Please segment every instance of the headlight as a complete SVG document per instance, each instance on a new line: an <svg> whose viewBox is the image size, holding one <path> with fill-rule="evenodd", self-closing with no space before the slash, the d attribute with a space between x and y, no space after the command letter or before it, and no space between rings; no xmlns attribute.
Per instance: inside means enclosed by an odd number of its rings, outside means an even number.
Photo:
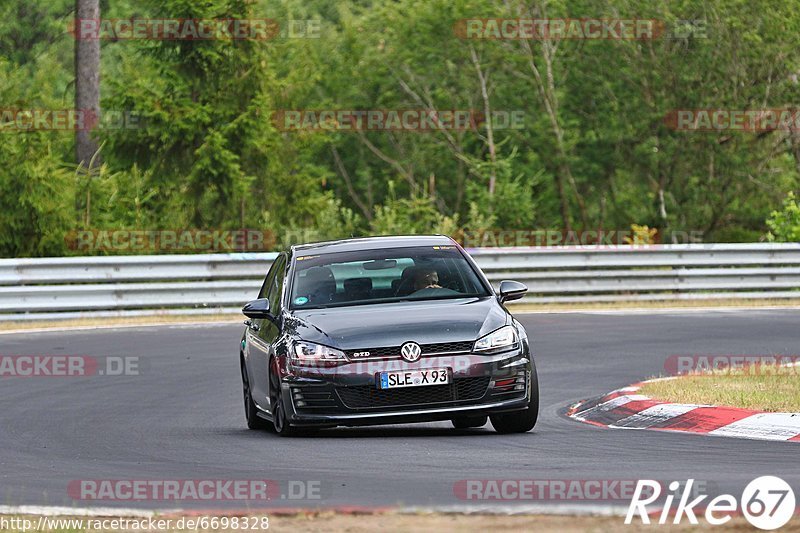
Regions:
<svg viewBox="0 0 800 533"><path fill-rule="evenodd" d="M505 326L477 340L474 346L474 351L503 351L517 345L519 339L516 330L511 326Z"/></svg>
<svg viewBox="0 0 800 533"><path fill-rule="evenodd" d="M346 361L345 355L342 351L319 344L301 341L298 341L293 344L292 353L292 359L296 362L302 364L311 364L319 362L331 362Z"/></svg>

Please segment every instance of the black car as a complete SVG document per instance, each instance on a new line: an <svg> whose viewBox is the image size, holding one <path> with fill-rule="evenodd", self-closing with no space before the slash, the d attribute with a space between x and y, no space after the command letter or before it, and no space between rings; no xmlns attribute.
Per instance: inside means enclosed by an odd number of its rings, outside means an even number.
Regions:
<svg viewBox="0 0 800 533"><path fill-rule="evenodd" d="M498 294L472 259L454 240L444 236L412 236L363 238L295 246L277 256L256 299L244 306L247 327L241 342L240 357L247 424L252 429L270 429L287 436L317 428L450 420L456 428L481 427L490 419L496 431L506 434L532 430L538 418L538 380L527 333L502 304L522 297L528 288L515 281L501 281Z"/></svg>

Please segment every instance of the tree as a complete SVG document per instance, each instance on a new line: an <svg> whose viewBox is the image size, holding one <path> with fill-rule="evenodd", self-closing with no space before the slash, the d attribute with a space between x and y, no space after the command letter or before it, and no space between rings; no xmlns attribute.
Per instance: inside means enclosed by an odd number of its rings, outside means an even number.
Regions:
<svg viewBox="0 0 800 533"><path fill-rule="evenodd" d="M76 16L75 63L75 110L84 115L84 127L76 130L76 158L78 166L91 170L90 165L97 162L96 156L98 149L97 143L92 136L92 129L100 117L100 38L81 38L79 29L81 20L100 20L99 0L76 0L75 6Z"/></svg>
<svg viewBox="0 0 800 533"><path fill-rule="evenodd" d="M790 192L784 201L782 210L772 212L766 222L771 231L766 236L769 241L786 242L800 242L800 206L794 193Z"/></svg>

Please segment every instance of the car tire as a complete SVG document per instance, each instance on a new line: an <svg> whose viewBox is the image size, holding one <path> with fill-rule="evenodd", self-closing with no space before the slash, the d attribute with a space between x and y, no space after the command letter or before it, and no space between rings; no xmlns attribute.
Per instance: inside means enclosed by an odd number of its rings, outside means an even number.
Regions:
<svg viewBox="0 0 800 533"><path fill-rule="evenodd" d="M249 383L246 367L243 360L241 360L241 367L243 387L243 395L246 421L247 423L247 427L252 430L263 430L272 428L272 424L258 416L258 408L252 398L252 394Z"/></svg>
<svg viewBox="0 0 800 533"><path fill-rule="evenodd" d="M484 415L485 416L466 416L453 418L451 422L454 428L459 429L465 429L482 427L486 424L488 420L488 416Z"/></svg>
<svg viewBox="0 0 800 533"><path fill-rule="evenodd" d="M538 378L535 365L532 360L531 379L531 397L527 408L521 411L517 411L503 414L491 415L490 419L495 431L502 434L523 433L527 432L534 428L538 419L539 401Z"/></svg>
<svg viewBox="0 0 800 533"><path fill-rule="evenodd" d="M282 394L281 381L277 360L273 358L270 365L270 404L272 412L273 424L273 428L275 433L282 437L292 437L307 433L308 432L291 426L286 415L286 409Z"/></svg>

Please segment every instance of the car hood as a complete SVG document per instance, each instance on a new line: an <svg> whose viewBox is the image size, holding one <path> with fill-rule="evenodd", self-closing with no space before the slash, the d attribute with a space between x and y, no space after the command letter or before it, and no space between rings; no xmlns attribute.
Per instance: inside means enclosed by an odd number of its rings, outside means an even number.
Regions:
<svg viewBox="0 0 800 533"><path fill-rule="evenodd" d="M400 346L403 342L412 341L422 344L467 341L472 341L509 323L508 315L494 297L435 300L420 302L397 302L389 304L378 304L311 310L296 310L289 319L290 326L299 338L345 350Z"/></svg>

